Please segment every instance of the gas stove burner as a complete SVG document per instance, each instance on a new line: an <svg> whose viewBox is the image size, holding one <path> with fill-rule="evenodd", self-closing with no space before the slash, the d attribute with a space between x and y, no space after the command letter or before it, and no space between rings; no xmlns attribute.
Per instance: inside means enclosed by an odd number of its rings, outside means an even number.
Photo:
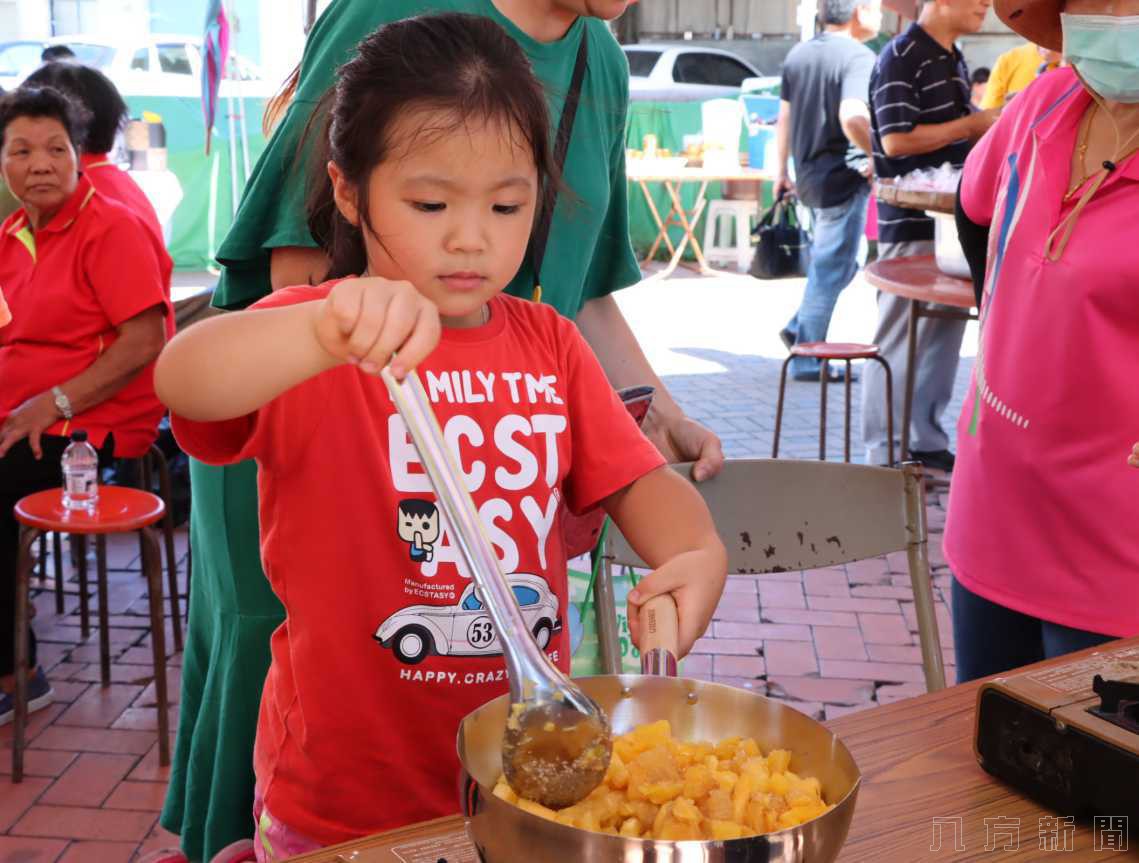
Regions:
<svg viewBox="0 0 1139 863"><path fill-rule="evenodd" d="M1097 673L1093 679L1093 692L1101 698L1101 706L1088 708L1088 712L1133 733L1139 734L1139 683L1127 681L1107 680Z"/></svg>

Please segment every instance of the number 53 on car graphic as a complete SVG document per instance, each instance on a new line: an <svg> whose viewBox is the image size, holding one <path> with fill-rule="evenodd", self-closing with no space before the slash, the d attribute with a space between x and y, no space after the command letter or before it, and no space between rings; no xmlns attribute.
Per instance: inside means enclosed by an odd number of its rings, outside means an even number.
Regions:
<svg viewBox="0 0 1139 863"><path fill-rule="evenodd" d="M391 650L402 663L417 664L430 654L457 656L501 656L502 651L494 624L473 582L464 590L457 604L450 606L417 605L402 609L382 622L373 636L383 647ZM544 579L531 574L516 573L507 577L525 620L540 648L545 649L562 626L558 600Z"/></svg>

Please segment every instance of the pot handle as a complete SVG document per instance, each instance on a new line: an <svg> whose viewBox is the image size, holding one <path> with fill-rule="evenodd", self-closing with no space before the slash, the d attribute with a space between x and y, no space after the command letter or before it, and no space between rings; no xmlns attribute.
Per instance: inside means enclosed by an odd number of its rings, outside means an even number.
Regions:
<svg viewBox="0 0 1139 863"><path fill-rule="evenodd" d="M667 594L650 599L641 609L640 616L642 638L641 673L647 675L673 677L677 677L678 625L678 614L675 601L671 595Z"/></svg>

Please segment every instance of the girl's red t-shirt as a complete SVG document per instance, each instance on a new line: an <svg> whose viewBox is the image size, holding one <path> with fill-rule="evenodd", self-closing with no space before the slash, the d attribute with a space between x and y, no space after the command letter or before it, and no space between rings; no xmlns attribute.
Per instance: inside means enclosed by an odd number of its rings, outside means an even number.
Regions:
<svg viewBox="0 0 1139 863"><path fill-rule="evenodd" d="M458 811L456 732L463 716L507 690L505 667L493 624L449 534L408 434L380 379L345 364L292 388L253 415L226 422L201 424L174 417L175 434L188 453L214 464L254 457L258 461L263 564L288 617L271 639L272 665L264 688L255 753L255 772L269 812L292 829L327 844ZM662 458L635 425L574 325L549 308L501 295L492 301L489 323L474 329L445 329L440 346L418 370L528 623L558 667L569 669L566 561L558 517L564 507L581 513L663 464ZM281 290L257 305L278 306L324 299L334 283Z"/></svg>

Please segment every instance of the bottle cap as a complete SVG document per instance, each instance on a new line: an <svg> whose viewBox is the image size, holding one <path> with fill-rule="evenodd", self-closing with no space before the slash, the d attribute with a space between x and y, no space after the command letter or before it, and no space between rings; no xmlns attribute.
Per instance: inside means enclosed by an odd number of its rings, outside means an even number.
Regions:
<svg viewBox="0 0 1139 863"><path fill-rule="evenodd" d="M74 442L84 442L88 440L88 435L87 431L79 429L72 432L70 439Z"/></svg>

